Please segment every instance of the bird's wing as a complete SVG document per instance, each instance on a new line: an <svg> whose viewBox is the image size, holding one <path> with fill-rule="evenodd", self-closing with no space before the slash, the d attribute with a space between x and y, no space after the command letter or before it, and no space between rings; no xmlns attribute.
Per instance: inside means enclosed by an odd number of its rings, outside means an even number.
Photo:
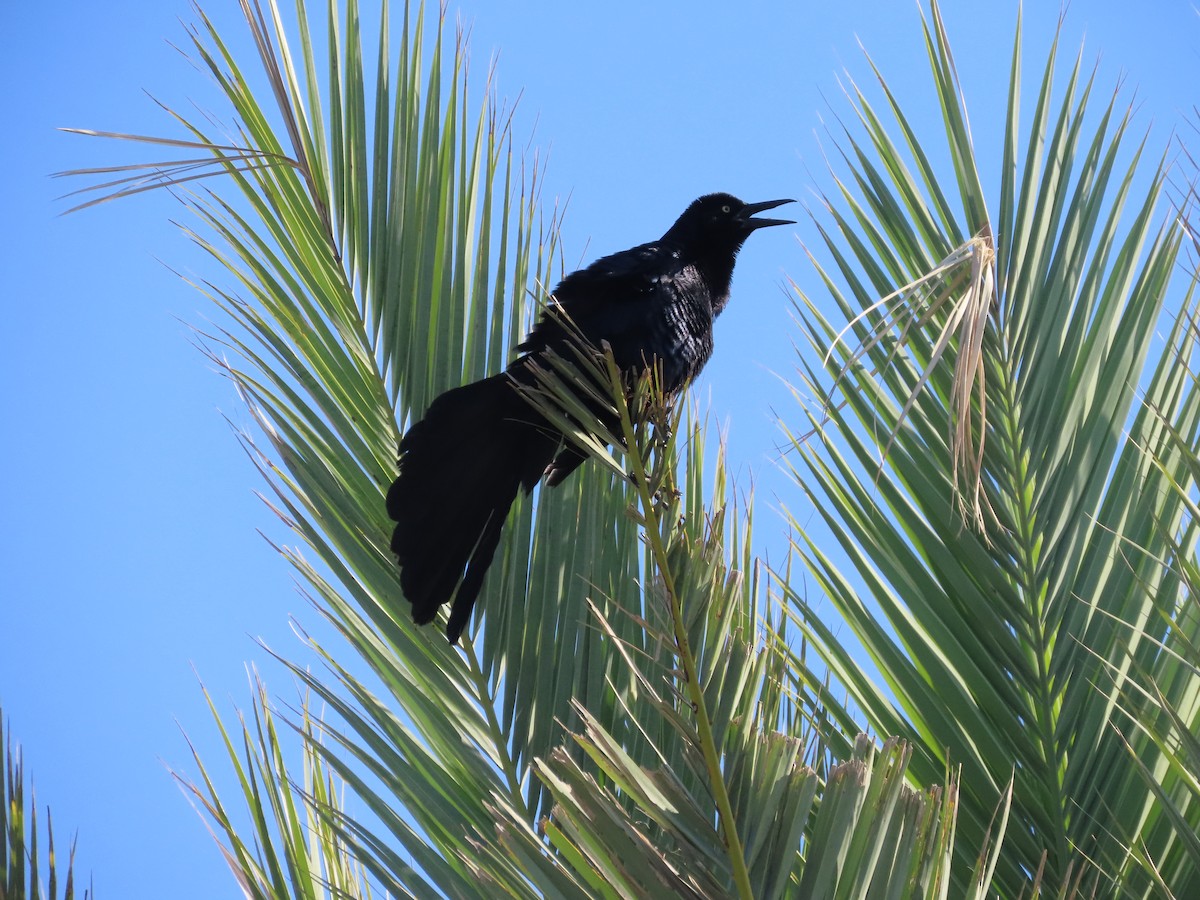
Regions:
<svg viewBox="0 0 1200 900"><path fill-rule="evenodd" d="M674 245L661 241L641 245L600 259L590 265L567 276L553 292L554 300L579 331L595 345L605 340L614 345L626 343L623 339L642 328L648 317L659 304L671 302L674 283L682 268L681 253ZM566 337L563 327L554 316L543 313L529 334L517 348L520 353L536 353L549 347L561 346Z"/></svg>

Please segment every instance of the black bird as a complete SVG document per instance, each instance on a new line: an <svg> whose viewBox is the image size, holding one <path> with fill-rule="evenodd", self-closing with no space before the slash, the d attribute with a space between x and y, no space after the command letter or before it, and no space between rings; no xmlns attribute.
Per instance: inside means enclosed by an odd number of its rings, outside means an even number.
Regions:
<svg viewBox="0 0 1200 900"><path fill-rule="evenodd" d="M399 444L399 474L387 494L387 512L396 523L391 544L401 568L401 585L418 625L432 621L439 606L454 599L445 634L455 643L465 627L500 538L501 528L520 487L528 493L545 474L549 486L560 484L585 458L516 391L514 382L529 385L534 380L526 363L548 349L569 357L570 337L557 317L543 314L505 372L441 394ZM637 373L655 359L661 364L664 392L676 392L699 373L713 352L713 320L727 305L736 255L751 232L761 227L795 223L752 215L792 201L776 200L749 204L722 192L695 199L660 239L603 258L565 277L552 294L556 303L591 344L608 343L621 370Z"/></svg>

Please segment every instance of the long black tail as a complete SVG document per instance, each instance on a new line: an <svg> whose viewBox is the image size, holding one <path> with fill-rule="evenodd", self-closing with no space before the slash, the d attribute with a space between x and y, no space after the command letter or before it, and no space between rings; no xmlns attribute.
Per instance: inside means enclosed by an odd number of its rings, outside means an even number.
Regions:
<svg viewBox="0 0 1200 900"><path fill-rule="evenodd" d="M401 587L413 607L413 618L419 625L432 621L440 605L454 599L445 634L454 643L464 630L497 546L504 521L520 487L530 492L552 461L560 438L516 391L507 372L440 394L423 418L404 435L399 447L399 474L387 494L387 511L396 524L391 543L401 569Z"/></svg>

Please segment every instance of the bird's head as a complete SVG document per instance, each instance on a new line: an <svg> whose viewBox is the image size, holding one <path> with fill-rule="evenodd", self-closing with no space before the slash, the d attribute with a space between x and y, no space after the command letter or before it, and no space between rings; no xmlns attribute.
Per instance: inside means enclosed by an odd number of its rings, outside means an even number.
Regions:
<svg viewBox="0 0 1200 900"><path fill-rule="evenodd" d="M697 266L709 290L714 315L719 314L728 301L733 269L738 252L749 235L758 228L795 223L790 220L767 218L753 218L754 214L794 201L786 199L746 203L727 193L715 193L703 196L692 202L662 239L681 248L684 262Z"/></svg>
<svg viewBox="0 0 1200 900"><path fill-rule="evenodd" d="M706 252L725 252L736 254L750 233L760 228L777 225L796 224L791 220L768 218L753 218L754 214L794 201L786 199L747 203L727 193L716 193L703 196L692 202L663 238L685 245L703 247Z"/></svg>

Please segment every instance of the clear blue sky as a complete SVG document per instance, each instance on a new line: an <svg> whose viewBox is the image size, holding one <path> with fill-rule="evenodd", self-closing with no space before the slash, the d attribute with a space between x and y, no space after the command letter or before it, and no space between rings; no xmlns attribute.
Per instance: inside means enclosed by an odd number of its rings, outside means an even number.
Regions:
<svg viewBox="0 0 1200 900"><path fill-rule="evenodd" d="M249 703L245 665L258 664L275 693L290 699L293 689L252 638L303 659L287 617L314 628L318 620L293 586L291 572L255 530L288 539L253 492L262 486L225 422L249 423L230 387L190 344L187 323L203 323L215 313L167 267L221 279L222 275L168 223L181 209L165 195L128 200L64 217L54 170L147 159L147 151L56 133L56 125L173 135L172 124L143 91L174 105L212 101L212 89L177 51L193 13L183 0L116 0L103 4L62 1L0 4L0 81L5 85L0 232L5 298L0 534L0 703L25 751L41 804L50 804L62 838L78 830L80 872L92 872L101 898L203 898L239 895L216 848L165 767L193 772L181 726L217 772L224 760L192 667L227 710ZM516 131L550 153L544 197L571 197L563 239L568 265L656 237L697 194L725 189L751 201L786 196L810 200L813 184L829 185L815 133L833 112L848 114L835 77L846 66L865 87L872 80L855 42L861 38L930 140L941 124L932 118L915 2L774 3L492 2L461 0L449 8L471 26L477 86L497 52L499 91L510 99L523 92ZM778 439L771 412L792 413L791 402L773 373L792 373L795 330L783 286L786 276L818 290L797 239L814 242L812 227L805 221L789 235L780 228L755 236L740 259L731 307L718 325L716 355L698 388L717 422L727 424L740 484L755 483L760 509L756 534L770 546L781 547L773 497L788 490L771 462ZM1200 150L1186 116L1200 99L1200 19L1191 3L1073 0L1063 43L1070 56L1086 37L1085 59L1100 57L1102 95L1123 73L1139 99L1138 127L1152 126L1157 147L1176 129ZM990 154L1002 125L1015 4L946 2L946 12L978 146ZM1036 79L1057 15L1057 3L1030 3L1026 13L1028 80ZM244 59L250 56L234 0L205 4Z"/></svg>

